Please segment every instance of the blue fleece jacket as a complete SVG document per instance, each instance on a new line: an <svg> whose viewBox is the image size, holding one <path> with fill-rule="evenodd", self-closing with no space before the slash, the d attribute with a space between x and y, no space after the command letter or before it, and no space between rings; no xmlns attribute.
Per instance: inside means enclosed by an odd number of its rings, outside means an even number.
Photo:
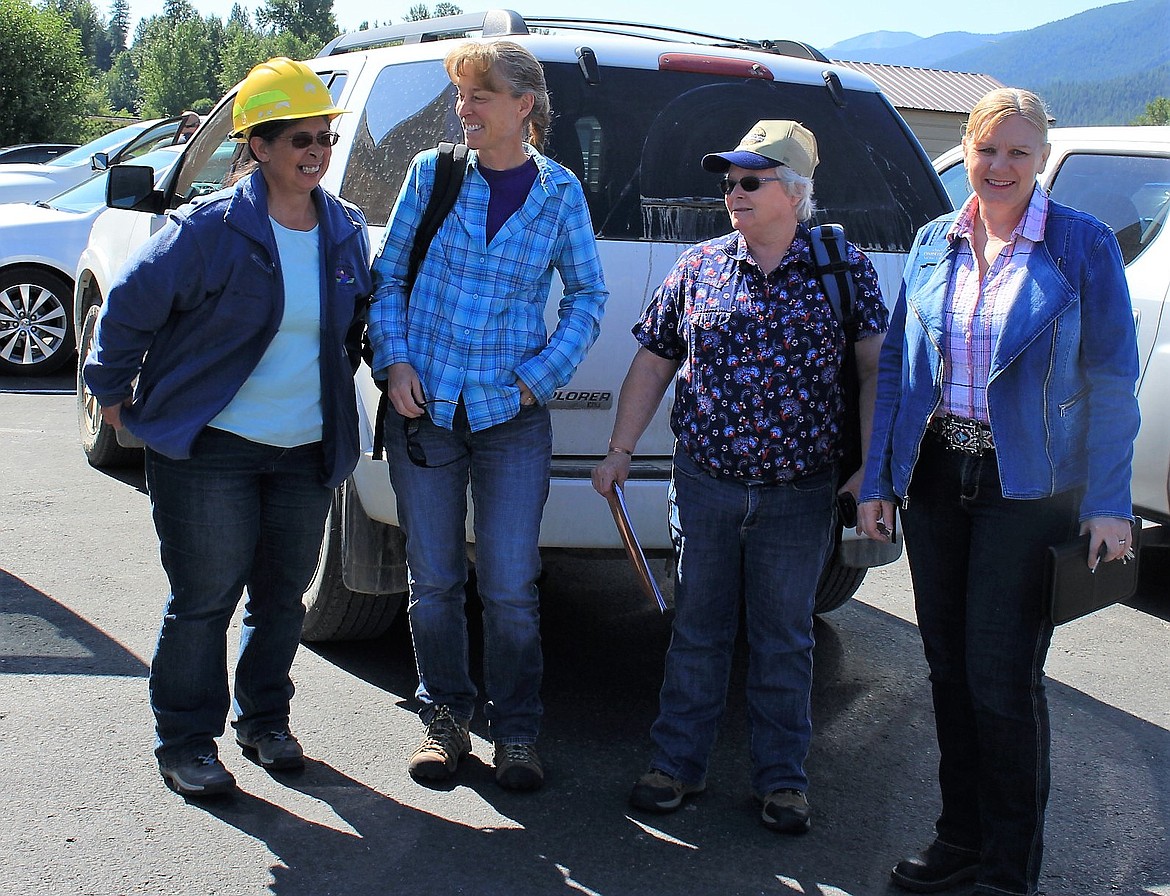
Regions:
<svg viewBox="0 0 1170 896"><path fill-rule="evenodd" d="M255 368L279 327L285 303L280 262L268 215L267 184L258 171L198 205L172 211L162 229L141 247L116 278L99 316L93 348L82 369L87 386L102 406L116 405L134 396L121 416L127 428L157 452L175 459L187 459L195 437L228 403ZM321 257L321 380L324 463L321 481L333 488L355 468L359 451L353 374L359 359L362 316L372 288L368 238L360 209L317 188L312 195L318 210Z"/></svg>

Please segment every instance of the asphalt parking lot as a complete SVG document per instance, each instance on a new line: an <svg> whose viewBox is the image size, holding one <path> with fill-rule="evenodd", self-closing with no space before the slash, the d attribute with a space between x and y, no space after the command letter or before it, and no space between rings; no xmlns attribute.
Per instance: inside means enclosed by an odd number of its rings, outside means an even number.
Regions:
<svg viewBox="0 0 1170 896"><path fill-rule="evenodd" d="M541 752L549 771L546 789L531 795L505 793L493 782L485 728L473 726L474 755L452 785L426 788L409 780L404 762L419 734L412 696L415 680L407 631L401 624L374 642L302 646L295 665L294 725L312 761L301 775L268 774L245 760L226 737L221 752L242 786L238 796L203 804L183 801L164 787L153 765L145 677L165 591L140 473L112 476L88 468L77 444L69 377L0 381L0 476L7 502L0 528L0 845L0 895L269 894L312 896L382 894L670 894L872 896L898 892L887 884L891 863L928 842L935 813L934 743L924 663L913 620L904 561L871 573L857 599L818 623L811 774L814 830L804 838L782 838L761 828L748 789L742 651L735 666L730 702L705 793L675 815L648 818L626 808L626 792L644 764L669 624L642 596L625 565L564 556L551 561L542 593L546 717ZM1140 597L1059 629L1049 663L1054 740L1054 777L1043 882L1047 896L1170 896L1170 567L1163 560L1146 564Z"/></svg>

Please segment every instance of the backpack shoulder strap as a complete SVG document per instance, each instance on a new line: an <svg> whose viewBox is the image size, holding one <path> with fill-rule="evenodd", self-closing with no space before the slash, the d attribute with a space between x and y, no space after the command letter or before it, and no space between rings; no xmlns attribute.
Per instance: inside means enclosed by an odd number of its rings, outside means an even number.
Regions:
<svg viewBox="0 0 1170 896"><path fill-rule="evenodd" d="M404 301L408 302L418 270L437 231L456 201L466 172L468 152L467 145L441 142L438 147L434 181L431 194L416 232L409 257ZM381 388L374 423L372 455L375 460L382 459L384 452L384 428L388 410L388 395L385 388ZM372 364L372 349L369 360Z"/></svg>
<svg viewBox="0 0 1170 896"><path fill-rule="evenodd" d="M416 232L409 259L407 283L408 289L408 298L419 268L437 231L455 203L465 176L468 147L464 144L441 142L438 147L434 181L430 197Z"/></svg>
<svg viewBox="0 0 1170 896"><path fill-rule="evenodd" d="M835 315L851 339L853 339L851 321L855 295L855 285L849 269L848 254L843 226L831 223L810 227L812 253L816 273L829 300Z"/></svg>

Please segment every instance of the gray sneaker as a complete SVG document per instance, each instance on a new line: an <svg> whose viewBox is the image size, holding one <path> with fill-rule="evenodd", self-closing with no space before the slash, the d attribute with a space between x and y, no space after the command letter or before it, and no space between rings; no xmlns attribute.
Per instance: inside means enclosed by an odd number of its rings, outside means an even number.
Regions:
<svg viewBox="0 0 1170 896"><path fill-rule="evenodd" d="M629 795L629 802L633 807L646 811L660 813L672 812L680 807L685 797L705 790L705 780L695 785L689 785L657 769L651 769L639 778Z"/></svg>
<svg viewBox="0 0 1170 896"><path fill-rule="evenodd" d="M532 744L497 743L495 747L494 762L496 769L495 776L498 784L507 790L528 791L539 789L544 783L544 774L540 760Z"/></svg>
<svg viewBox="0 0 1170 896"><path fill-rule="evenodd" d="M410 758L408 768L410 775L416 779L443 780L453 776L461 758L472 753L468 724L454 718L449 706L438 706L426 730L423 740Z"/></svg>
<svg viewBox="0 0 1170 896"><path fill-rule="evenodd" d="M305 763L303 750L297 739L286 729L265 731L248 738L237 731L236 738L237 743L248 757L253 759L266 769L277 770L291 770L303 768Z"/></svg>
<svg viewBox="0 0 1170 896"><path fill-rule="evenodd" d="M231 792L236 786L235 780L219 760L214 751L177 762L164 764L160 763L159 770L166 784L173 790L183 796L200 797L216 795Z"/></svg>

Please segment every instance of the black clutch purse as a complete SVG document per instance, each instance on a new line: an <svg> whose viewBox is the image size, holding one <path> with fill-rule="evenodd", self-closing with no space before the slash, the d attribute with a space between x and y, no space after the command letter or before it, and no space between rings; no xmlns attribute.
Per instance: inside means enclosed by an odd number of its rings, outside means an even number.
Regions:
<svg viewBox="0 0 1170 896"><path fill-rule="evenodd" d="M1137 589L1139 572L1141 518L1135 520L1131 533L1129 546L1133 551L1133 559L1097 563L1096 572L1090 571L1086 563L1089 546L1089 535L1085 534L1067 542L1049 547L1047 560L1045 590L1051 619L1054 625L1062 624L1131 597Z"/></svg>

